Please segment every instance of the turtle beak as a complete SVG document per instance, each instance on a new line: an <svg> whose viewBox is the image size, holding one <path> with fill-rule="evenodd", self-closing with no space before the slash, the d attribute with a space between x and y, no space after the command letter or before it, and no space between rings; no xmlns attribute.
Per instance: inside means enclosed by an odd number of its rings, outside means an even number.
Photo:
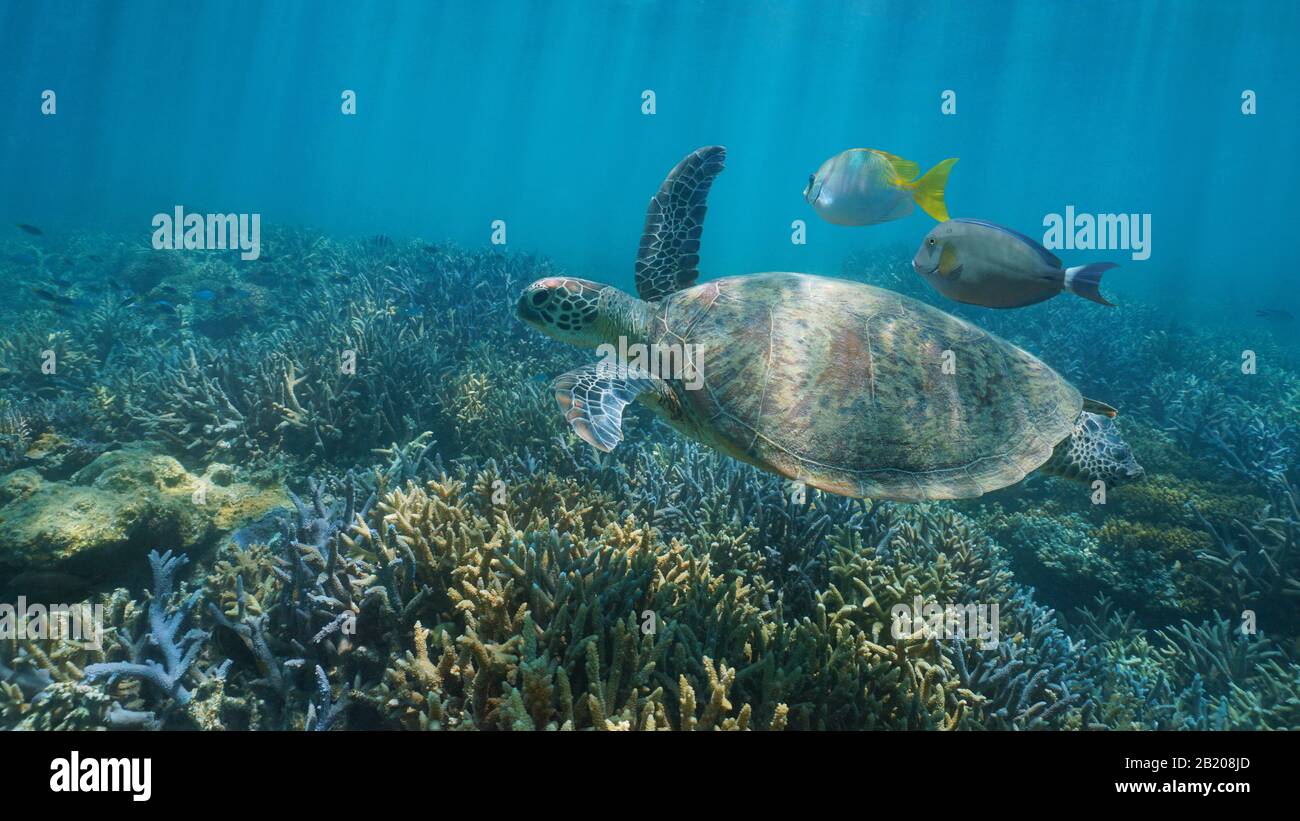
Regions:
<svg viewBox="0 0 1300 821"><path fill-rule="evenodd" d="M519 319L530 324L535 324L539 322L541 318L532 305L529 299L529 292L524 292L519 298L516 304L516 313Z"/></svg>

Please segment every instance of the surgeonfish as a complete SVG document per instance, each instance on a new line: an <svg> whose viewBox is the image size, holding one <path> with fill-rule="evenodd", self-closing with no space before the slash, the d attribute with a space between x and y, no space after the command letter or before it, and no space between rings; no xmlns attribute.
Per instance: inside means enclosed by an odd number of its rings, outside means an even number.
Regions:
<svg viewBox="0 0 1300 821"><path fill-rule="evenodd" d="M1102 274L1117 265L1108 262L1065 268L1061 260L1036 241L1013 230L985 221L961 218L949 220L934 227L923 240L912 262L914 270L941 294L957 302L995 308L1014 308L1041 302L1067 290L1102 305L1113 306L1098 291Z"/></svg>
<svg viewBox="0 0 1300 821"><path fill-rule="evenodd" d="M810 175L804 194L806 200L823 219L836 225L861 226L883 223L909 216L917 205L937 221L948 220L944 191L951 168L957 159L946 159L921 177L919 164L879 150L858 148L845 151L825 161L815 174Z"/></svg>
<svg viewBox="0 0 1300 821"><path fill-rule="evenodd" d="M1285 309L1271 308L1265 308L1256 310L1256 316L1271 321L1282 323L1288 323L1294 320L1294 315Z"/></svg>
<svg viewBox="0 0 1300 821"><path fill-rule="evenodd" d="M78 304L77 300L43 287L39 286L30 286L31 291L38 297L45 301L56 305L69 306L73 306Z"/></svg>

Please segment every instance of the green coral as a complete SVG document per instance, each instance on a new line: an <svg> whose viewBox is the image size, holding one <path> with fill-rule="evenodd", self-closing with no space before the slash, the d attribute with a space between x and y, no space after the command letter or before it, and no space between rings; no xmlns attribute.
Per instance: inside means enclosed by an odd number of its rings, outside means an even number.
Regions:
<svg viewBox="0 0 1300 821"><path fill-rule="evenodd" d="M1126 518L1155 523L1186 524L1192 521L1188 510L1189 506L1205 511L1217 519L1244 518L1255 518L1267 503L1265 498L1240 492L1240 486L1202 481L1165 474L1151 476L1148 480L1124 488L1115 505Z"/></svg>

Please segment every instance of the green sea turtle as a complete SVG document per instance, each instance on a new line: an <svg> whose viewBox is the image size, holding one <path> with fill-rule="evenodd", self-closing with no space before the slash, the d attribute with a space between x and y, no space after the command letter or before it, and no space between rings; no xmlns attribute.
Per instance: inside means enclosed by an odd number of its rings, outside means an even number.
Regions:
<svg viewBox="0 0 1300 821"><path fill-rule="evenodd" d="M627 403L641 400L684 435L762 469L840 495L907 501L973 497L1015 483L1038 467L1063 476L1115 483L1143 475L1111 419L1115 410L1082 397L1078 390L1036 357L956 317L896 293L860 283L796 273L766 273L720 279L696 285L699 246L709 187L724 165L725 149L715 146L695 150L672 170L649 206L636 265L638 299L601 283L565 277L547 277L528 286L517 301L518 317L552 338L599 351L601 361L558 376L551 386L568 422L583 440L606 452L622 441L621 417Z"/></svg>

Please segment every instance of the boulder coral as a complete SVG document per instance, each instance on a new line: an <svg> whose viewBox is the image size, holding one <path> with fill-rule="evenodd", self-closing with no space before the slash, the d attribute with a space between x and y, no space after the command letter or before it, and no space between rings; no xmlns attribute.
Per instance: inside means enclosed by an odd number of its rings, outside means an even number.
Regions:
<svg viewBox="0 0 1300 821"><path fill-rule="evenodd" d="M265 486L238 480L234 468L213 462L201 475L187 472L176 459L138 446L103 453L64 481L48 481L33 469L21 469L0 479L0 566L13 573L35 568L93 576L101 567L132 562L133 555L143 555L151 544L164 541L183 551L202 546L224 531L288 503L288 498L278 486Z"/></svg>

